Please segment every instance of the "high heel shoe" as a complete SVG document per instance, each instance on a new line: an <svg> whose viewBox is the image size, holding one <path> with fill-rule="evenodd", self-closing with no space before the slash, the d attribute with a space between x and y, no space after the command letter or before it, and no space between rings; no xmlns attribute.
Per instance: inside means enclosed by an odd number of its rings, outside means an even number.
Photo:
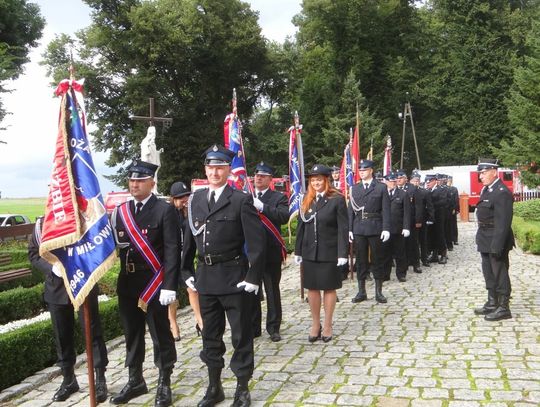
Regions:
<svg viewBox="0 0 540 407"><path fill-rule="evenodd" d="M322 326L320 326L319 331L317 336L314 336L308 335L308 341L311 343L313 343L320 339L321 339L322 331Z"/></svg>
<svg viewBox="0 0 540 407"><path fill-rule="evenodd" d="M195 327L197 334L197 336L201 336L202 331L199 325L197 324L199 323L196 323Z"/></svg>
<svg viewBox="0 0 540 407"><path fill-rule="evenodd" d="M321 338L324 343L326 343L332 340L333 336L332 335L328 336L326 336L322 335Z"/></svg>
<svg viewBox="0 0 540 407"><path fill-rule="evenodd" d="M174 340L177 342L179 342L181 340L181 336L179 335L175 337L174 336Z"/></svg>

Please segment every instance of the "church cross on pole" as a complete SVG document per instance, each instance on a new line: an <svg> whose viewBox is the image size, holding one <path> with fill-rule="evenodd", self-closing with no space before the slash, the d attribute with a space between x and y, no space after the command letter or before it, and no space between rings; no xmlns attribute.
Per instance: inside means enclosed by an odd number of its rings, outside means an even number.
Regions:
<svg viewBox="0 0 540 407"><path fill-rule="evenodd" d="M156 117L155 116L154 102L154 98L149 98L149 112L150 112L149 116L141 116L131 115L131 119L138 121L144 121L149 122L149 126L154 126L154 123L159 122L164 123L165 128L169 128L173 120L172 118Z"/></svg>

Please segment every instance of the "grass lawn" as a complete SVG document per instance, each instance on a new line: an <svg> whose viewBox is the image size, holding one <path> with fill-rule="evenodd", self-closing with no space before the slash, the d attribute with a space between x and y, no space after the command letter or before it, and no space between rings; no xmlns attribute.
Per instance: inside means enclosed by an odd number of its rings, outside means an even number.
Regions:
<svg viewBox="0 0 540 407"><path fill-rule="evenodd" d="M46 198L42 198L7 199L0 199L0 213L19 214L25 215L29 217L31 221L35 221L36 217L43 215L45 210Z"/></svg>

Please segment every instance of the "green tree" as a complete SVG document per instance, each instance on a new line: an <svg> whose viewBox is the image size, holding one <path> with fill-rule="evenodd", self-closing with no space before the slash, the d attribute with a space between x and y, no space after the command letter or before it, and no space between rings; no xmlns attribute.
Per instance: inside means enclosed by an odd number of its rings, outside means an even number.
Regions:
<svg viewBox="0 0 540 407"><path fill-rule="evenodd" d="M163 148L160 189L164 193L170 184L178 179L187 180L202 175L201 154L211 143L223 143L223 119L230 110L230 102L233 87L237 89L239 117L248 120L258 100L273 87L273 73L268 65L270 52L257 24L257 15L247 4L237 0L168 0L146 1L92 0L87 2L93 10L91 26L78 33L76 39L59 38L49 45L46 61L55 79L60 80L66 68L66 51L70 41L74 43L78 56L76 67L79 77L85 77L90 119L98 126L93 135L96 149L110 151L109 164L124 164L139 155L139 143L145 135L147 124L132 122L129 115L147 115L148 97L155 97L157 114L173 118L172 126L165 132L158 131L156 142L158 148ZM124 175L122 169L114 181L121 182Z"/></svg>
<svg viewBox="0 0 540 407"><path fill-rule="evenodd" d="M540 185L540 25L539 20L535 18L527 38L523 65L515 69L514 80L509 96L505 99L512 130L512 138L501 142L500 148L494 148L495 153L506 166L516 166L521 169L521 181L532 189Z"/></svg>
<svg viewBox="0 0 540 407"><path fill-rule="evenodd" d="M40 8L35 4L29 3L25 0L0 0L0 93L4 93L9 91L5 86L5 81L11 79L16 79L23 71L23 65L29 61L28 56L31 47L37 47L37 42L41 37L45 21L40 14ZM7 113L0 98L0 123Z"/></svg>

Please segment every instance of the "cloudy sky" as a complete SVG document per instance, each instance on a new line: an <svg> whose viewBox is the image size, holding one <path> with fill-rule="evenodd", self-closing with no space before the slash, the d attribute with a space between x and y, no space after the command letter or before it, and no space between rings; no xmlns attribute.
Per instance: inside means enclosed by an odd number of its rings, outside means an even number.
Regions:
<svg viewBox="0 0 540 407"><path fill-rule="evenodd" d="M41 7L41 14L46 18L46 26L39 46L30 53L31 62L25 65L25 74L9 84L12 93L2 95L5 107L11 114L0 124L7 130L0 130L0 139L8 144L0 143L0 189L2 198L42 197L46 196L57 131L57 123L59 100L52 97L54 88L50 86L43 67L38 64L47 45L57 34L64 33L70 34L90 24L89 8L80 0L59 1L55 0L32 0ZM287 35L294 35L295 29L291 22L292 17L300 11L300 0L250 0L252 9L259 11L259 22L264 36L272 40L283 41ZM101 176L114 173L113 169L107 167L104 163L106 157L106 153L93 153L97 172L101 175L99 181L103 193L120 189ZM91 111L89 121L91 126Z"/></svg>

